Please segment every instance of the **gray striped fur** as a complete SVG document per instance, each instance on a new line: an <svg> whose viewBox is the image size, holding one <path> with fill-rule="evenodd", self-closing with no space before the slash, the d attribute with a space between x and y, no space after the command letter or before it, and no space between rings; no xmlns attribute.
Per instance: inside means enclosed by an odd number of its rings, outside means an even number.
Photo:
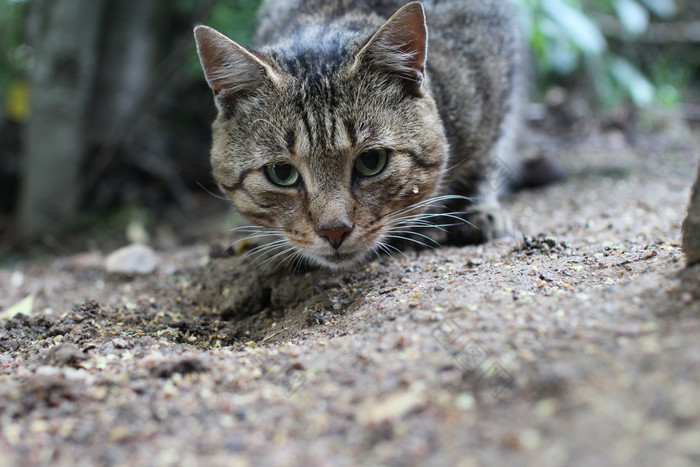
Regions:
<svg viewBox="0 0 700 467"><path fill-rule="evenodd" d="M486 240L507 232L507 217L500 209L497 198L504 166L514 173L513 139L517 128L520 81L518 30L506 0L361 1L263 0L258 30L251 49L243 48L203 25L195 30L200 55L207 79L214 92L219 114L213 125L212 169L216 180L238 209L253 222L281 236L280 253L289 245L289 253L331 268L348 268L387 246L392 237L406 237L406 230L416 231L439 218L431 215L438 210L465 211L473 225L451 226L440 241L458 244ZM373 177L360 177L353 167L360 154L371 149L387 149L390 155L385 169ZM296 187L277 187L265 174L265 166L288 163L299 171L302 182ZM352 226L338 249L319 233L342 226ZM422 220L415 216L423 212L428 214ZM426 23L429 39L424 42Z"/></svg>

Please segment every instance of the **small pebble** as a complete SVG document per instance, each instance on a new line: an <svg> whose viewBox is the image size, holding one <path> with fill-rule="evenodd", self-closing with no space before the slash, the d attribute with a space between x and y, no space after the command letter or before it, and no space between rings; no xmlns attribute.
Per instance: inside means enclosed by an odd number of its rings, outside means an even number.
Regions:
<svg viewBox="0 0 700 467"><path fill-rule="evenodd" d="M87 359L87 356L76 346L69 343L58 345L49 350L46 360L47 363L57 366L74 366Z"/></svg>
<svg viewBox="0 0 700 467"><path fill-rule="evenodd" d="M129 345L129 344L125 339L121 338L116 338L112 340L112 343L116 349L124 349L130 346Z"/></svg>
<svg viewBox="0 0 700 467"><path fill-rule="evenodd" d="M134 244L119 249L110 254L105 261L105 268L108 273L112 273L130 275L146 275L154 272L160 263L160 258L153 249L145 245L139 244Z"/></svg>

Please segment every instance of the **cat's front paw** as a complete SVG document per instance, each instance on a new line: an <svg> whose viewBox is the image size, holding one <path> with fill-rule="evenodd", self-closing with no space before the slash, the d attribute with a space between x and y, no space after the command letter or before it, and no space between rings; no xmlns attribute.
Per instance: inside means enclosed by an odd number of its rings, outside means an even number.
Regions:
<svg viewBox="0 0 700 467"><path fill-rule="evenodd" d="M456 245L478 244L487 242L494 239L508 236L512 234L513 230L512 222L508 213L498 205L477 205L471 207L465 217L467 223L460 224L451 226L448 230L447 244Z"/></svg>

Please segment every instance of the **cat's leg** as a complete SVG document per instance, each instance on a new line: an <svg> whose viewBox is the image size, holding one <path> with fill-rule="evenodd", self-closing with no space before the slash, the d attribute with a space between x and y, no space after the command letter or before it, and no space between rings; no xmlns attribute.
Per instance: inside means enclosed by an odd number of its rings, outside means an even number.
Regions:
<svg viewBox="0 0 700 467"><path fill-rule="evenodd" d="M500 204L499 197L508 192L520 182L522 166L516 155L515 146L516 117L512 112L504 122L502 135L494 145L486 158L488 164L478 167L465 167L461 177L450 186L450 194L462 195L467 198L453 203L450 207L453 212L461 212L460 216L467 222L449 226L445 243L456 245L484 243L493 239L509 236L513 231L510 215Z"/></svg>
<svg viewBox="0 0 700 467"><path fill-rule="evenodd" d="M456 216L463 218L465 222L452 221L447 229L445 243L455 245L477 244L487 242L493 239L507 236L512 233L512 224L509 214L501 205L498 199L498 192L487 183L483 183L476 193L469 197L469 201L464 201L459 207L454 205Z"/></svg>
<svg viewBox="0 0 700 467"><path fill-rule="evenodd" d="M512 222L509 214L501 205L498 199L497 193L490 190L482 190L473 204L466 206L464 217L467 222L453 227L449 232L448 242L459 245L483 243L494 239L509 236L512 232Z"/></svg>

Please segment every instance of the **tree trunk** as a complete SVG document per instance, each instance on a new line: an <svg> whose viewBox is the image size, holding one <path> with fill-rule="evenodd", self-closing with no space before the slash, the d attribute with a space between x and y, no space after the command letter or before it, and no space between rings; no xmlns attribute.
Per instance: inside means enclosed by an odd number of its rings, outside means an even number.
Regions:
<svg viewBox="0 0 700 467"><path fill-rule="evenodd" d="M31 113L23 134L23 162L16 223L20 237L29 240L62 233L74 219L79 209L95 199L103 199L106 206L125 191L121 178L114 184L103 183L105 172L115 166L136 168L165 183L185 207L193 203L182 193L186 191L174 167L168 151L168 136L161 120L140 118L154 111L156 98L163 98L163 87L175 70L181 67L192 40L188 21L169 0L120 1L116 0L30 0L27 13L27 41L35 52L35 63L29 73L31 92ZM214 0L200 2L194 14L199 18L211 10ZM92 193L92 200L81 199L86 193ZM185 22L174 28L173 20Z"/></svg>
<svg viewBox="0 0 700 467"><path fill-rule="evenodd" d="M683 224L683 248L686 254L688 266L700 263L700 169L699 169L697 178L691 193L691 198L687 216Z"/></svg>
<svg viewBox="0 0 700 467"><path fill-rule="evenodd" d="M115 131L126 119L133 118L132 114L144 90L153 76L161 59L157 56L159 40L158 13L159 0L140 0L138 1L113 1L106 4L104 13L105 17L103 30L100 39L100 58L89 128L89 138L92 144L100 146L120 143L113 140ZM160 16L164 16L164 11L160 11ZM168 7L161 2L161 7Z"/></svg>
<svg viewBox="0 0 700 467"><path fill-rule="evenodd" d="M43 234L56 234L75 213L81 187L79 176L85 150L86 119L90 105L97 66L97 37L104 0L35 0L30 6L28 17L28 41L35 51L35 62L30 74L31 98L31 115L24 132L23 171L17 215L19 234L26 238L35 238Z"/></svg>
<svg viewBox="0 0 700 467"><path fill-rule="evenodd" d="M35 238L41 235L60 233L74 217L81 203L80 195L86 191L83 169L90 152L97 148L116 151L125 121L133 117L132 113L157 68L159 30L156 26L159 0L141 0L137 2L94 0L34 0L28 14L28 38L36 53L36 62L29 79L32 91L31 115L24 133L23 175L18 214L19 233L24 238Z"/></svg>

